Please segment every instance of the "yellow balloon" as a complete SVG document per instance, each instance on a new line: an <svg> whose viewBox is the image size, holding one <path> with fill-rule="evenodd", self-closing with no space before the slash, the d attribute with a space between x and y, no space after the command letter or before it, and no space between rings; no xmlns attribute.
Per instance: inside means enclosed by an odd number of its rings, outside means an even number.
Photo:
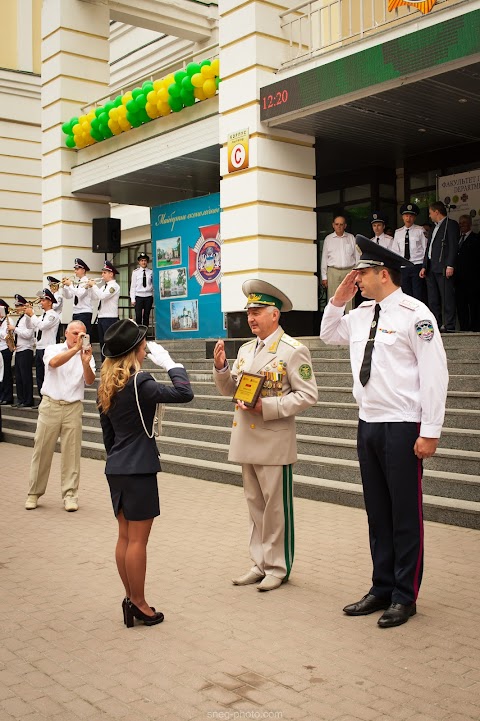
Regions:
<svg viewBox="0 0 480 721"><path fill-rule="evenodd" d="M89 112L86 117L90 121L95 118L95 113L93 110Z"/></svg>
<svg viewBox="0 0 480 721"><path fill-rule="evenodd" d="M77 124L73 126L73 133L74 135L78 135L81 131L81 126L78 122Z"/></svg>
<svg viewBox="0 0 480 721"><path fill-rule="evenodd" d="M167 103L160 102L157 106L158 110L160 116L165 116L169 115L172 111L170 105Z"/></svg>
<svg viewBox="0 0 480 721"><path fill-rule="evenodd" d="M157 101L158 103L157 97L157 93L154 89L147 94L147 102L151 103L152 104L156 104Z"/></svg>
<svg viewBox="0 0 480 721"><path fill-rule="evenodd" d="M220 63L219 58L215 58L211 63L210 67L214 73L215 76L219 77L220 73Z"/></svg>
<svg viewBox="0 0 480 721"><path fill-rule="evenodd" d="M194 91L194 96L200 101L201 101L205 100L207 96L205 94L203 90L203 87L199 88L195 88Z"/></svg>
<svg viewBox="0 0 480 721"><path fill-rule="evenodd" d="M158 79L153 82L153 84L154 90L158 92L163 86L163 80L159 79Z"/></svg>
<svg viewBox="0 0 480 721"><path fill-rule="evenodd" d="M215 73L212 69L211 66L205 65L201 67L201 73L204 79L212 79L215 77Z"/></svg>
<svg viewBox="0 0 480 721"><path fill-rule="evenodd" d="M90 123L86 120L84 120L81 124L82 131L89 133L90 129Z"/></svg>
<svg viewBox="0 0 480 721"><path fill-rule="evenodd" d="M109 118L115 120L115 122L118 118L118 109L116 108L112 108L109 112Z"/></svg>
<svg viewBox="0 0 480 721"><path fill-rule="evenodd" d="M202 87L205 80L204 76L200 73L195 73L191 78L192 85L195 87Z"/></svg>
<svg viewBox="0 0 480 721"><path fill-rule="evenodd" d="M162 87L159 91L157 95L158 100L157 101L157 106L159 102L165 103L168 102L169 95L168 90L166 87Z"/></svg>
<svg viewBox="0 0 480 721"><path fill-rule="evenodd" d="M121 117L125 118L126 116L127 111L125 106L123 105L121 105L116 108L117 112L117 118L119 121Z"/></svg>
<svg viewBox="0 0 480 721"><path fill-rule="evenodd" d="M122 98L122 103L124 107L132 98L132 95L130 91L129 90Z"/></svg>
<svg viewBox="0 0 480 721"><path fill-rule="evenodd" d="M206 98L208 98L213 97L216 93L216 85L214 80L212 79L208 79L204 81L203 86L203 91L205 94Z"/></svg>
<svg viewBox="0 0 480 721"><path fill-rule="evenodd" d="M149 102L147 102L145 106L145 110L147 114L150 118L154 119L158 117L159 113L157 106Z"/></svg>
<svg viewBox="0 0 480 721"><path fill-rule="evenodd" d="M119 121L119 125L122 131L128 131L132 127L128 120L125 118L120 118Z"/></svg>
<svg viewBox="0 0 480 721"><path fill-rule="evenodd" d="M164 87L168 88L171 84L175 83L175 79L173 74L170 74L163 79L163 83Z"/></svg>

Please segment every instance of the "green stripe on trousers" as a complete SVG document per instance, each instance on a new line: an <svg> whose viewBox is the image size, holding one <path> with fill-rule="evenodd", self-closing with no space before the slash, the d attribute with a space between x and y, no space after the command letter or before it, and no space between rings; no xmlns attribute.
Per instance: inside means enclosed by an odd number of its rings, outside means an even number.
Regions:
<svg viewBox="0 0 480 721"><path fill-rule="evenodd" d="M293 478L292 465L283 465L283 492L284 514L285 524L284 543L286 567L286 575L284 580L287 580L290 574L294 556L294 528L293 505Z"/></svg>

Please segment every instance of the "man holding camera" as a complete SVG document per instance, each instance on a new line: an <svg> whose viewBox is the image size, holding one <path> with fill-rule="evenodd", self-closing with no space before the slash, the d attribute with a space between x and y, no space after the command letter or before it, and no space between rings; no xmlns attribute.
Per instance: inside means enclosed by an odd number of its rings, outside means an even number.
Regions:
<svg viewBox="0 0 480 721"><path fill-rule="evenodd" d="M60 436L61 452L61 492L65 510L70 512L78 510L78 489L80 478L80 463L82 432L82 416L85 385L91 386L95 379L95 364L89 339L85 332L85 325L79 321L72 321L67 327L65 334L66 342L48 346L44 353L45 375L42 393L30 472L30 484L25 507L28 511L37 508L38 500L46 491L53 455L58 437Z"/></svg>

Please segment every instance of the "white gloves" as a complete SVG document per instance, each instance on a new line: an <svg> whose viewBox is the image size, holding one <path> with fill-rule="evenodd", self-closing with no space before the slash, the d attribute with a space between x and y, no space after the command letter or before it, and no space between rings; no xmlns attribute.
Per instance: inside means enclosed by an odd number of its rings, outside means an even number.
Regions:
<svg viewBox="0 0 480 721"><path fill-rule="evenodd" d="M168 371L176 367L185 367L181 364L175 363L172 359L168 351L159 344L148 340L147 345L149 352L147 356L150 360L158 366Z"/></svg>

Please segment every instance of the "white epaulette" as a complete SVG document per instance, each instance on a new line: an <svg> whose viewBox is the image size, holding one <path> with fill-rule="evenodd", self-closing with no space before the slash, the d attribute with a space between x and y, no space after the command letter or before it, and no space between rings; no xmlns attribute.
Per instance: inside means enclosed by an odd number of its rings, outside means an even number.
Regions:
<svg viewBox="0 0 480 721"><path fill-rule="evenodd" d="M284 333L279 340L284 342L289 345L296 348L302 346L303 344L297 340L290 336L285 333Z"/></svg>
<svg viewBox="0 0 480 721"><path fill-rule="evenodd" d="M375 304L375 301L373 300L370 300L362 302L358 308L363 308L370 307Z"/></svg>
<svg viewBox="0 0 480 721"><path fill-rule="evenodd" d="M413 310L417 310L419 307L419 303L417 302L413 299L408 298L404 298L399 304L401 306L413 311Z"/></svg>

